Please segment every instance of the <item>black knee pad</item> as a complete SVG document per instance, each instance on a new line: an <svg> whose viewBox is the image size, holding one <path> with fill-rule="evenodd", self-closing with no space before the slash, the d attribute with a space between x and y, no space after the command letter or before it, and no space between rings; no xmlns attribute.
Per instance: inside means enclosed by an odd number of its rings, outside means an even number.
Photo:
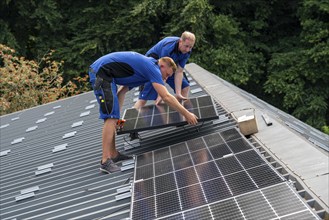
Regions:
<svg viewBox="0 0 329 220"><path fill-rule="evenodd" d="M111 83L105 80L104 79L100 87L100 88L103 92L104 95L99 97L100 101L100 103L101 109L104 114L111 114L113 107L113 96Z"/></svg>
<svg viewBox="0 0 329 220"><path fill-rule="evenodd" d="M96 74L95 84L94 82L93 89L96 90L100 90L102 85L104 81L104 79L97 75Z"/></svg>

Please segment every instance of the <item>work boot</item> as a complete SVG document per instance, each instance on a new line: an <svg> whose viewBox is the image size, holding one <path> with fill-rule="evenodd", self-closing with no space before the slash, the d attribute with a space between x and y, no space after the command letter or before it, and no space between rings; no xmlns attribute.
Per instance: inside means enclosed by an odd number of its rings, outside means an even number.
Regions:
<svg viewBox="0 0 329 220"><path fill-rule="evenodd" d="M113 160L109 159L107 159L103 164L101 160L100 172L101 171L107 173L111 173L116 172L121 170L121 168L114 163Z"/></svg>

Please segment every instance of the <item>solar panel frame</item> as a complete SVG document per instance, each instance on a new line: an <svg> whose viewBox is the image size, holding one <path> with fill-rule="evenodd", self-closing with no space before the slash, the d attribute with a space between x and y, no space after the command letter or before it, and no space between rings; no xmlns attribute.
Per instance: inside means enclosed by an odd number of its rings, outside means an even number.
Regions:
<svg viewBox="0 0 329 220"><path fill-rule="evenodd" d="M160 217L168 215L166 214L171 214L172 211L180 211L180 203L178 193L175 189L175 191L170 191L162 194L156 197L157 211L157 216Z"/></svg>
<svg viewBox="0 0 329 220"><path fill-rule="evenodd" d="M184 212L184 215L185 219L211 219L212 217L211 211L210 210L208 206L204 206L199 208L190 210L191 211Z"/></svg>
<svg viewBox="0 0 329 220"><path fill-rule="evenodd" d="M215 203L211 205L210 206L214 219L233 219L235 220L240 219L244 219L241 213L239 208L234 199L228 199L230 200L225 200L221 202Z"/></svg>
<svg viewBox="0 0 329 220"><path fill-rule="evenodd" d="M196 171L201 181L203 182L208 180L217 178L221 176L221 174L218 169L215 163L216 162L211 161L206 163L200 164L195 166Z"/></svg>
<svg viewBox="0 0 329 220"><path fill-rule="evenodd" d="M225 176L225 179L227 183L233 194L234 195L238 195L249 192L249 191L253 191L257 189L257 186L249 176L247 172L243 171L237 173L235 173Z"/></svg>
<svg viewBox="0 0 329 220"><path fill-rule="evenodd" d="M136 201L134 205L139 207L141 208L137 209L139 211L135 211L135 209L132 213L131 211L132 215L131 219L153 219L156 217L155 212L155 202L153 197L149 197L141 200Z"/></svg>
<svg viewBox="0 0 329 220"><path fill-rule="evenodd" d="M186 210L204 205L205 203L206 205L206 200L204 196L203 191L201 187L201 184L193 184L195 185L191 185L184 188L180 188L179 191L179 192L181 199L182 209L183 211Z"/></svg>
<svg viewBox="0 0 329 220"><path fill-rule="evenodd" d="M185 154L189 153L188 152L188 150L186 142L182 142L182 143L175 144L170 146L170 149L172 156L177 156Z"/></svg>
<svg viewBox="0 0 329 220"><path fill-rule="evenodd" d="M173 173L167 173L167 174L155 177L155 190L156 195L157 195L174 190L176 190L175 179L175 177ZM167 182L167 186L166 184Z"/></svg>
<svg viewBox="0 0 329 220"><path fill-rule="evenodd" d="M199 182L195 169L192 167L187 167L189 168L179 170L175 172L176 180L178 189L179 188L188 187L188 186L196 184Z"/></svg>
<svg viewBox="0 0 329 220"><path fill-rule="evenodd" d="M155 194L154 189L154 183L153 178L151 178L144 181L142 181L135 183L134 190L134 195L135 201L145 198L153 196Z"/></svg>
<svg viewBox="0 0 329 220"><path fill-rule="evenodd" d="M187 124L184 117L178 112L165 104L161 104L157 105L151 105L145 106L139 109L131 108L125 109L124 113L122 118L126 120L123 126L123 128L117 131L117 134L121 134L148 130L162 128L170 126L181 126ZM188 100L182 101L182 105L189 111L195 114L198 118L198 122L202 122L217 119L219 117L212 98L209 96L199 96L201 97L192 98Z"/></svg>
<svg viewBox="0 0 329 220"><path fill-rule="evenodd" d="M166 159L168 160L159 161L161 162L156 162L154 165L154 171L156 176L158 176L166 173L173 172L174 170L173 166L170 159Z"/></svg>
<svg viewBox="0 0 329 220"><path fill-rule="evenodd" d="M214 159L222 158L223 156L227 155L232 154L232 152L229 148L224 142L223 144L221 144L209 147L209 151L210 151Z"/></svg>
<svg viewBox="0 0 329 220"><path fill-rule="evenodd" d="M244 216L248 219L273 219L277 217L277 216L270 206L267 202L264 202L264 198L263 194L259 191L257 191L254 193L247 194L244 196L240 196L236 198L236 201L239 205L244 211ZM254 209L256 205L257 209Z"/></svg>
<svg viewBox="0 0 329 220"><path fill-rule="evenodd" d="M210 219L243 219L247 216L251 219L255 217L266 217L267 214L275 219L279 219L289 216L300 216L302 212L307 216L317 217L298 196L284 179L256 149L248 142L242 134L238 137L239 131L235 128L230 130L209 135L179 143L137 156L134 180L140 193L148 196L143 198L135 198L132 194L131 216L133 220L137 215L139 220L151 217L150 219L184 219L194 216L208 218L210 212ZM219 157L214 157L211 149L217 147L225 145L229 149L229 143L245 143L250 144L250 149L235 152ZM141 205L140 200L146 200L144 207L153 207L153 211L147 211L143 217L136 208ZM214 141L205 140L215 137L218 139L219 134L224 143L216 145ZM139 190L141 184L151 189ZM154 195L146 194L154 189ZM145 199L153 198L154 206L150 200ZM175 200L170 203L171 195ZM206 160L200 159L200 155L206 158ZM260 207L255 212L254 207ZM255 161L248 157L255 157ZM293 209L286 208L293 205ZM154 186L149 182L154 181ZM136 189L133 183L133 191ZM252 205L248 201L253 201Z"/></svg>
<svg viewBox="0 0 329 220"><path fill-rule="evenodd" d="M161 149L154 151L154 162L161 161L159 160L164 160L170 158L170 155L169 148L161 148Z"/></svg>

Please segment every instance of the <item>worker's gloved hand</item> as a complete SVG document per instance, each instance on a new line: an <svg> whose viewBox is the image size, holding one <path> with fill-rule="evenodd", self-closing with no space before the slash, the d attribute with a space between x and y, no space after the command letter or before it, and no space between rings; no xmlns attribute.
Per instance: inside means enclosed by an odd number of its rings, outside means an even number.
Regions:
<svg viewBox="0 0 329 220"><path fill-rule="evenodd" d="M118 120L116 124L116 130L122 130L125 122L127 120L123 119L118 119Z"/></svg>

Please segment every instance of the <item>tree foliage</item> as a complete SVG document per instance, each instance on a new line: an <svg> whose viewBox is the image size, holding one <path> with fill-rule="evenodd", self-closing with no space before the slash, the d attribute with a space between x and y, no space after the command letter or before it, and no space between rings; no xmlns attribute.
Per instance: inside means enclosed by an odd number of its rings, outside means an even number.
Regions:
<svg viewBox="0 0 329 220"><path fill-rule="evenodd" d="M47 0L39 1L33 0L19 1L8 0L0 2L0 42L17 50L19 54L30 60L39 60L50 51L55 50L51 58L62 64L64 82L75 81L77 93L87 88L85 83L88 67L95 59L110 52L131 50L143 53L163 37L173 35L179 36L185 29L195 33L197 41L189 62L195 62L212 72L315 127L325 131L329 123L329 86L328 58L329 50L328 42L329 26L329 2L316 0L237 0L233 1L223 0L191 0L175 1L129 0L125 1L115 0L97 0L79 1Z"/></svg>
<svg viewBox="0 0 329 220"><path fill-rule="evenodd" d="M264 88L266 92L278 97L282 104L283 109L291 113L298 118L315 127L319 128L328 124L329 82L329 18L329 3L325 4L314 0L306 0L299 9L298 14L300 18L301 29L300 33L295 37L298 44L294 44L283 50L278 50L273 54L268 66L269 72Z"/></svg>
<svg viewBox="0 0 329 220"><path fill-rule="evenodd" d="M61 68L64 62L57 62L50 59L51 52L41 59L39 63L35 61L26 59L23 57L17 56L14 50L4 45L0 44L0 58L2 64L0 68L1 75L0 82L0 92L1 96L0 101L0 115L28 108L60 99L77 93L75 84L69 82L63 85L63 79L61 75Z"/></svg>

